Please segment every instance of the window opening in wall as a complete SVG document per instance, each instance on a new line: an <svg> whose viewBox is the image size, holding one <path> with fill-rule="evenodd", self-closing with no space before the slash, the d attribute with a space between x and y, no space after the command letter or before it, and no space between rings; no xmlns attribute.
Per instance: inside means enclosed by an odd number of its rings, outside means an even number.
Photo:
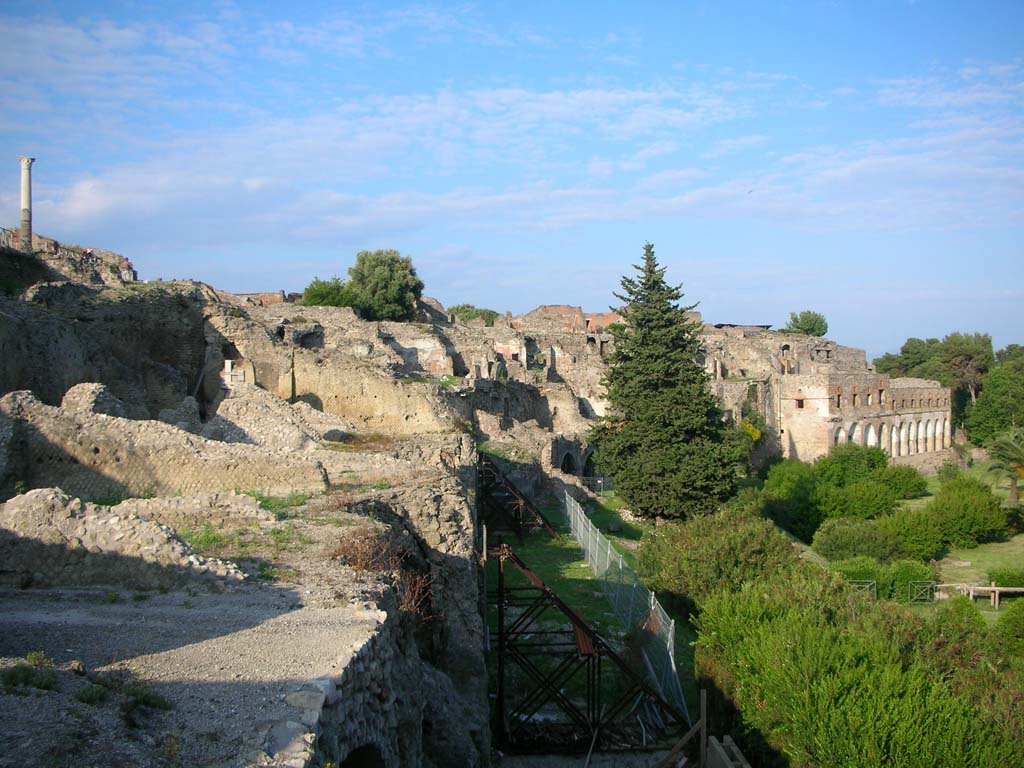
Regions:
<svg viewBox="0 0 1024 768"><path fill-rule="evenodd" d="M842 405L842 395L838 393L835 397L835 406L837 409L841 409Z"/></svg>
<svg viewBox="0 0 1024 768"><path fill-rule="evenodd" d="M871 393L867 394L867 405L872 405L872 401L873 397Z"/></svg>
<svg viewBox="0 0 1024 768"><path fill-rule="evenodd" d="M799 410L804 408L804 399L799 398L797 399L796 400L796 406Z"/></svg>
<svg viewBox="0 0 1024 768"><path fill-rule="evenodd" d="M915 407L915 400L911 398L910 405L911 408Z"/></svg>
<svg viewBox="0 0 1024 768"><path fill-rule="evenodd" d="M856 392L852 396L852 404L854 407L858 406L859 396Z"/></svg>
<svg viewBox="0 0 1024 768"><path fill-rule="evenodd" d="M884 406L885 402L885 390L880 388L878 391L879 404Z"/></svg>

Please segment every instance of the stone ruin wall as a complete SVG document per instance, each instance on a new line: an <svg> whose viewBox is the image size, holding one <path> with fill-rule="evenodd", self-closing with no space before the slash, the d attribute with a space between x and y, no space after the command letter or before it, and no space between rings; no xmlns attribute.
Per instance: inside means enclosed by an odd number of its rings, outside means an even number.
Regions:
<svg viewBox="0 0 1024 768"><path fill-rule="evenodd" d="M32 237L33 257L44 263L60 277L73 282L97 285L116 286L137 280L137 274L128 257L110 251L63 243L33 232ZM19 252L21 234L16 230L0 228L0 245Z"/></svg>
<svg viewBox="0 0 1024 768"><path fill-rule="evenodd" d="M239 582L245 577L234 564L200 557L167 526L148 516L142 517L129 507L107 507L86 503L55 488L43 488L17 496L0 506L0 584L23 587L104 585L141 590L181 588L189 585L216 588L223 583Z"/></svg>
<svg viewBox="0 0 1024 768"><path fill-rule="evenodd" d="M0 415L13 426L8 443L0 446L0 455L6 454L6 474L0 481L0 489L9 497L19 482L26 488L59 486L69 493L86 498L184 494L217 491L227 488L255 489L267 493L286 494L292 491L324 491L327 487L327 477L321 463L296 457L287 451L221 443L194 436L161 422L129 420L103 414L74 412L41 403L28 392L15 392L0 398Z"/></svg>
<svg viewBox="0 0 1024 768"><path fill-rule="evenodd" d="M786 448L786 455L808 461L825 454L835 445L848 442L882 448L896 463L908 463L930 471L950 457L952 423L950 409L951 391L931 381L895 379L871 372L845 373L790 376L780 377L779 415L786 433L783 444Z"/></svg>

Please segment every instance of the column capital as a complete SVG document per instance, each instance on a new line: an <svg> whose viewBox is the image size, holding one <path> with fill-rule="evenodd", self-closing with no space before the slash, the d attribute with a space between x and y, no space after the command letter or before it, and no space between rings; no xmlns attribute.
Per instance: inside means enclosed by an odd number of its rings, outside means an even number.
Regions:
<svg viewBox="0 0 1024 768"><path fill-rule="evenodd" d="M26 156L19 156L18 159L22 166L26 168L31 166L32 163L35 162L35 158Z"/></svg>

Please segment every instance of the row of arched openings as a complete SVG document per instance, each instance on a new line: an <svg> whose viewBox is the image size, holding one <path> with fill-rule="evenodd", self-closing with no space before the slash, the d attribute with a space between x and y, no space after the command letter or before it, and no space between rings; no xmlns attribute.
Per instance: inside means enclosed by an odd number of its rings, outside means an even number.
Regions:
<svg viewBox="0 0 1024 768"><path fill-rule="evenodd" d="M943 450L950 447L949 422L946 418L904 422L893 425L884 422L880 424L871 423L863 424L855 422L846 427L841 427L834 432L834 444L851 443L861 445L879 447L891 456L902 456Z"/></svg>

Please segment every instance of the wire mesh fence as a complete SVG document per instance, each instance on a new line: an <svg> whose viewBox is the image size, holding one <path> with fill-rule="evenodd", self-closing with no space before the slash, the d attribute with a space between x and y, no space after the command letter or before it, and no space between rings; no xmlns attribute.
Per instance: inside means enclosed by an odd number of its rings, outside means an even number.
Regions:
<svg viewBox="0 0 1024 768"><path fill-rule="evenodd" d="M593 524L577 501L566 492L564 496L564 514L573 534L583 550L603 593L610 604L618 622L629 633L636 637L643 662L651 679L658 687L664 698L689 717L675 661L675 621L668 616L652 591L647 588L618 552Z"/></svg>

